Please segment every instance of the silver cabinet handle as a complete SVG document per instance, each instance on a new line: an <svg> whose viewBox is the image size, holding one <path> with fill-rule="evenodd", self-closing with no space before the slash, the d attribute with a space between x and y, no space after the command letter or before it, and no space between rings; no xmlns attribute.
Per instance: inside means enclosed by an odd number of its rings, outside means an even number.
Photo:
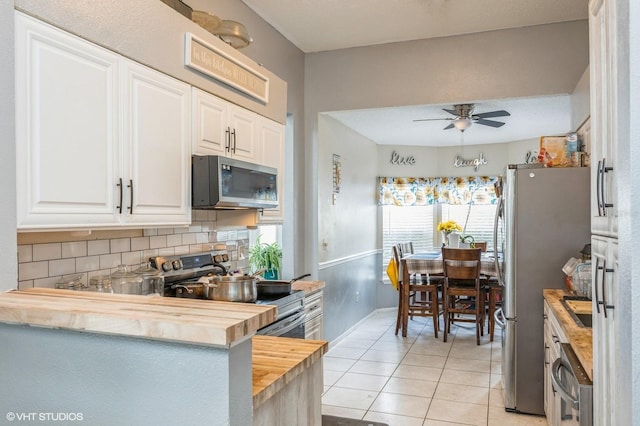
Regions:
<svg viewBox="0 0 640 426"><path fill-rule="evenodd" d="M133 182L131 178L129 181L129 183L127 186L130 190L130 205L128 208L130 214L134 213L133 212L133 190L134 192L133 186Z"/></svg>
<svg viewBox="0 0 640 426"><path fill-rule="evenodd" d="M233 144L232 153L234 153L235 155L236 149L236 131L234 128L233 131L231 133L233 137Z"/></svg>
<svg viewBox="0 0 640 426"><path fill-rule="evenodd" d="M119 205L115 207L118 209L119 214L122 214L123 199L123 195L122 178L119 178L119 182L115 185L118 187L119 187Z"/></svg>
<svg viewBox="0 0 640 426"><path fill-rule="evenodd" d="M596 193L597 204L598 210L598 216L603 216L602 201L602 178L603 180L602 174L602 170L603 160L598 160L597 170Z"/></svg>
<svg viewBox="0 0 640 426"><path fill-rule="evenodd" d="M605 191L606 187L605 182L605 174L610 172L614 170L613 167L608 166L610 167L605 166L605 160L603 157L602 164L602 178L601 183L602 199L603 211L603 215L606 216L606 209L614 206L613 203L607 203L606 200L607 199Z"/></svg>
<svg viewBox="0 0 640 426"><path fill-rule="evenodd" d="M231 140L230 131L231 133L230 127L227 127L227 129L225 132L225 150L228 152L230 152L231 146Z"/></svg>

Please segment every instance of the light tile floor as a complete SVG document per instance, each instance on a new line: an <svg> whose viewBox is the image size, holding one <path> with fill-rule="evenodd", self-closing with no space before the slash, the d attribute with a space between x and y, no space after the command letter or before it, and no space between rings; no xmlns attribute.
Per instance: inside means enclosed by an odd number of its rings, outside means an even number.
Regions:
<svg viewBox="0 0 640 426"><path fill-rule="evenodd" d="M547 425L545 417L508 413L504 408L501 380L501 337L496 334L492 343L485 333L480 346L476 345L475 330L471 324L454 326L447 342L443 343L441 331L438 339L434 339L431 318L418 317L410 321L407 337L395 336L396 310L380 310L375 312L328 351L324 358L324 381L325 389L322 399L323 414L382 422L391 426L498 425L518 426L523 425Z"/></svg>

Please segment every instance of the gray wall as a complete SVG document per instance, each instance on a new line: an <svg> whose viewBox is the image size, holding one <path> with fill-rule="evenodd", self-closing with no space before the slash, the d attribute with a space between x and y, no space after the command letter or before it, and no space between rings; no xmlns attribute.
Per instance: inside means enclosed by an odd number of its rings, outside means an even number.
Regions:
<svg viewBox="0 0 640 426"><path fill-rule="evenodd" d="M572 93L588 65L588 25L586 21L573 22L453 37L397 43L307 54L305 58L305 94L306 170L308 175L305 194L309 220L306 257L309 269L321 278L331 277L339 282L329 284L325 290L327 310L333 302L339 304L340 317L325 316L325 338L330 340L338 336L338 332L362 319L361 305L356 304L354 294L363 284L354 282L367 275L360 273L362 266L376 264L376 271L371 275L378 283L382 277L382 259L366 261L366 254L377 251L379 246L379 226L370 222L369 212L376 209L373 205L362 206L361 199L339 194L337 207L328 202L331 171L330 153L340 154L355 140L361 153L348 164L349 156L343 158L343 186L348 187L350 177L372 176L371 186L362 190L371 194L370 202L375 203L375 176L392 171L385 163L390 147L380 147L376 156L368 146L371 142L331 123L322 112L434 103L450 103L480 100L566 94ZM451 165L455 149L421 148L415 151L423 160L418 175L459 174ZM537 147L534 141L517 142L511 152L503 146L487 147L492 164L486 170L500 170L509 161L523 162L526 151ZM373 306L394 306L396 296L385 287L380 287L379 299L371 302ZM332 269L345 270L345 264L349 264L349 279ZM473 155L480 147L465 148L465 156ZM349 217L336 220L335 210ZM330 239L328 246L322 244L328 235ZM378 161L373 171L370 161ZM364 187L358 180L357 188Z"/></svg>
<svg viewBox="0 0 640 426"><path fill-rule="evenodd" d="M0 157L0 182L3 182L3 194L0 198L0 254L0 291L12 289L17 287L17 246L16 227L15 144L15 136L14 121L15 117L14 78L14 32L13 5L9 2L2 1L0 5L0 65L0 107Z"/></svg>

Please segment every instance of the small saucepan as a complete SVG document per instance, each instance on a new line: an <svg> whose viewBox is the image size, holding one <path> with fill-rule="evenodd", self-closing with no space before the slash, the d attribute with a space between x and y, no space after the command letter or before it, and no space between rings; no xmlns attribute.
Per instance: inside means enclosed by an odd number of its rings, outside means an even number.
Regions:
<svg viewBox="0 0 640 426"><path fill-rule="evenodd" d="M257 282L257 292L259 297L264 296L278 294L289 294L291 291L291 287L292 283L306 277L312 275L308 273L293 279L289 281L279 280L261 280Z"/></svg>

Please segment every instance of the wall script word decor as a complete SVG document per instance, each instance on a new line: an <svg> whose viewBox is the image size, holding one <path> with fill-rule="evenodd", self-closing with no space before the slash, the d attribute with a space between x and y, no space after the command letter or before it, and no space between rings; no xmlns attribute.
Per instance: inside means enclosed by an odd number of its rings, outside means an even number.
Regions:
<svg viewBox="0 0 640 426"><path fill-rule="evenodd" d="M416 161L414 157L412 156L402 157L395 151L393 151L391 155L390 164L397 165L414 165Z"/></svg>
<svg viewBox="0 0 640 426"><path fill-rule="evenodd" d="M213 46L205 42L192 34L187 32L185 35L185 64L189 67L195 69L204 74L223 82L265 103L268 103L269 85L269 79L265 76L254 69Z"/></svg>
<svg viewBox="0 0 640 426"><path fill-rule="evenodd" d="M487 161L484 157L483 153L480 153L478 158L472 159L463 159L460 155L456 155L454 162L454 167L474 167L474 171L478 172L478 167L481 165L486 165Z"/></svg>

